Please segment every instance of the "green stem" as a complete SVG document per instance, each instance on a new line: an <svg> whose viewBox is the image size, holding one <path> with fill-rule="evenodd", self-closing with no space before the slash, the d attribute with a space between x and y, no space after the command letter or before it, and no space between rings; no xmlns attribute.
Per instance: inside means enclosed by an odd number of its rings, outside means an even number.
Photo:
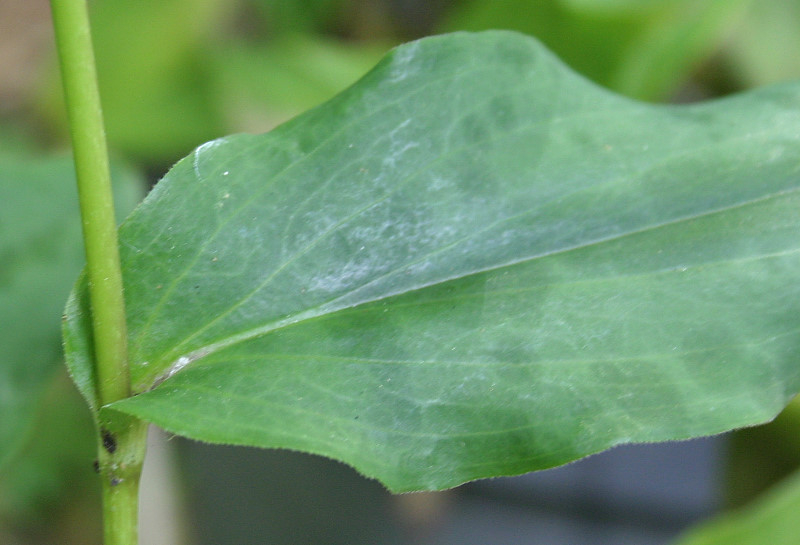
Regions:
<svg viewBox="0 0 800 545"><path fill-rule="evenodd" d="M51 0L52 15L60 63L74 155L85 247L97 378L97 405L101 407L131 395L127 355L127 333L122 280L107 151L86 0ZM109 545L133 545L137 544L138 486L146 444L146 424L130 416L100 413L98 417L98 462L102 480L105 543Z"/></svg>
<svg viewBox="0 0 800 545"><path fill-rule="evenodd" d="M102 423L100 431L101 437L98 452L98 461L101 479L103 510L104 545L136 545L138 541L138 489L146 446L147 424L131 416L116 414L111 418Z"/></svg>
<svg viewBox="0 0 800 545"><path fill-rule="evenodd" d="M50 0L64 88L77 178L88 274L98 383L98 401L101 406L128 397L130 393L130 381L127 363L127 336L121 274L107 151L90 31L86 0Z"/></svg>

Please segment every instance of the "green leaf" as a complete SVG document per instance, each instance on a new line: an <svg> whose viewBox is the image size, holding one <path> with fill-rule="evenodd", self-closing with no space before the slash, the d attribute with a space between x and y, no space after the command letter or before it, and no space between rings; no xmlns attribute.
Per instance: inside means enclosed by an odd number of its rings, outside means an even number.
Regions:
<svg viewBox="0 0 800 545"><path fill-rule="evenodd" d="M0 301L0 468L6 465L21 446L30 431L35 410L46 385L51 382L60 359L59 320L63 302L84 261L73 164L69 157L43 158L26 151L0 154ZM129 172L117 169L119 201L124 212L129 211L142 192L139 180Z"/></svg>
<svg viewBox="0 0 800 545"><path fill-rule="evenodd" d="M445 488L475 478L521 473L560 464L620 443L688 438L761 422L773 417L800 387L798 248L800 85L783 86L704 105L668 107L640 104L603 91L570 72L534 40L508 31L430 38L398 48L352 88L325 104L263 136L237 135L207 143L176 165L120 230L127 297L134 396L103 409L137 415L175 433L207 441L299 449L338 458L395 490ZM70 300L65 335L69 364L89 402L93 390L85 285L80 283Z"/></svg>
<svg viewBox="0 0 800 545"><path fill-rule="evenodd" d="M800 504L800 470L795 473L748 506L731 513L725 514L691 531L674 545L795 545L800 534L800 520L797 515Z"/></svg>

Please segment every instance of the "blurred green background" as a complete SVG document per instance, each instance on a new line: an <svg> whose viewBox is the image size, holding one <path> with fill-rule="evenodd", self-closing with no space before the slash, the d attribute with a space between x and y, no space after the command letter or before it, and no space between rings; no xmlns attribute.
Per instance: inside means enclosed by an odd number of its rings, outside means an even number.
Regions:
<svg viewBox="0 0 800 545"><path fill-rule="evenodd" d="M512 29L536 36L578 72L601 85L636 99L657 102L691 102L800 77L800 3L796 0L428 0L97 0L90 2L102 98L117 177L144 190L174 163L204 141L232 132L262 132L322 102L354 82L396 44L435 33L494 28ZM4 319L0 339L0 475L0 544L99 544L98 497L91 468L94 448L89 418L60 365L58 311L81 264L80 244L75 230L76 212L50 185L36 186L34 180L48 179L57 188L72 181L60 84L55 62L47 0L1 0L0 5L0 176L2 203L0 219L0 310ZM281 455L265 463L299 486L326 486L314 496L321 503L340 506L316 529L336 531L345 543L400 542L399 533L423 526L444 502L421 494L414 500L389 500L376 484L363 482L339 465ZM793 407L772 425L735 434L729 443L729 504L739 506L796 468L800 459L799 411ZM182 442L184 478L191 491L195 472L208 471ZM335 543L331 538L299 538L297 532L274 538L273 543ZM230 490L222 494L225 500L252 507L252 499ZM22 209L29 223L51 231L21 230L14 221ZM299 496L290 499L288 511L316 509ZM308 485L302 477L310 471L324 472L328 477ZM18 365L28 346L35 356L28 365ZM53 206L70 217L53 223ZM272 526L291 513L276 512ZM351 494L360 499L351 504L341 498ZM56 261L49 249L55 244L60 249ZM242 450L242 465L253 454ZM190 543L191 530L180 531ZM26 288L36 297L20 296Z"/></svg>

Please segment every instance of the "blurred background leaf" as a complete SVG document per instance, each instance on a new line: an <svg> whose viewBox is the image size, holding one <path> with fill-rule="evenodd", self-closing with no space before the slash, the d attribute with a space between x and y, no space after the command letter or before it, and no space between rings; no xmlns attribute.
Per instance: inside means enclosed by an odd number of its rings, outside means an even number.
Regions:
<svg viewBox="0 0 800 545"><path fill-rule="evenodd" d="M201 53L203 44L207 43L232 4L221 0L144 0L133 2L122 0L93 2L91 14L98 72L108 136L111 147L139 160L166 161L177 153L189 148L199 139L210 139L224 129L217 105L209 93L208 74ZM40 105L43 116L60 135L66 134L66 120L57 68L53 65L44 86Z"/></svg>
<svg viewBox="0 0 800 545"><path fill-rule="evenodd" d="M59 368L48 374L42 392L36 399L38 403L25 440L16 451L15 456L0 469L0 543L58 543L62 545L87 545L101 542L99 488L91 463L95 449L93 426L83 400L76 392L63 368Z"/></svg>
<svg viewBox="0 0 800 545"><path fill-rule="evenodd" d="M455 8L446 22L441 26L442 30L504 28L516 30L537 36L569 65L594 81L628 96L648 100L662 100L674 93L697 65L714 51L721 39L741 17L748 0L715 0L704 2L689 0L650 0L646 2L590 0L556 0L541 2L526 0L511 0L507 2L486 2L474 0Z"/></svg>
<svg viewBox="0 0 800 545"><path fill-rule="evenodd" d="M52 377L60 360L60 315L64 300L83 263L83 256L72 160L64 155L53 158L41 158L30 152L0 154L0 310L0 378L0 470L11 459L25 438L43 387ZM117 168L115 172L118 182L116 186L120 212L127 213L141 197L141 180L129 170Z"/></svg>
<svg viewBox="0 0 800 545"><path fill-rule="evenodd" d="M800 467L800 398L796 398L774 421L766 425L738 431L730 436L728 457L726 501L728 507L735 508L743 506L750 500L762 494Z"/></svg>
<svg viewBox="0 0 800 545"><path fill-rule="evenodd" d="M676 545L791 545L796 544L800 535L800 519L797 515L800 505L800 471L795 471L792 475L746 507L719 517L691 531L683 538L677 541Z"/></svg>
<svg viewBox="0 0 800 545"><path fill-rule="evenodd" d="M92 16L105 111L112 148L144 166L148 172L160 173L198 144L226 133L246 131L261 132L329 98L356 80L392 45L435 32L495 28L512 29L535 35L578 72L622 94L647 100L693 100L800 76L800 61L794 52L800 48L800 4L791 0L710 0L702 3L689 0L509 0L501 3L476 0L253 0L105 0L93 4ZM4 102L39 127L42 138L64 142L65 125L56 68L48 49L34 46L43 70L32 70L28 58L16 52L17 63L6 70L10 82L28 81L27 87L9 83L12 95ZM45 73L35 85L30 73ZM9 7L23 0L6 0ZM37 28L50 22L38 19ZM14 51L27 50L15 43ZM26 78L12 77L24 71ZM32 38L17 36L15 42ZM10 36L16 36L8 22Z"/></svg>
<svg viewBox="0 0 800 545"><path fill-rule="evenodd" d="M15 525L32 527L56 506L66 507L73 504L62 500L67 491L79 493L78 486L71 486L91 469L89 462L94 446L88 412L80 403L61 366L60 315L65 298L84 261L72 160L65 153L50 157L39 155L29 147L24 138L11 140L0 152L0 363L0 530L4 520L13 520ZM126 215L142 195L143 181L130 167L114 167L118 215Z"/></svg>
<svg viewBox="0 0 800 545"><path fill-rule="evenodd" d="M267 24L270 32L278 34L285 33L323 33L327 30L335 29L337 15L341 13L347 2L343 0L252 0L252 8L257 10Z"/></svg>
<svg viewBox="0 0 800 545"><path fill-rule="evenodd" d="M800 77L800 57L797 53L800 49L800 2L789 0L764 0L757 2L750 2L749 8L727 43L727 52L731 71L735 76L737 86L754 87Z"/></svg>
<svg viewBox="0 0 800 545"><path fill-rule="evenodd" d="M80 225L74 209L66 206L77 206L71 161L66 157L36 162L31 155L1 154L0 159L0 283L0 360L4 363L0 368L0 467L7 464L25 438L44 384L52 374L60 357L59 340L59 317L63 301L82 264L83 258L80 242ZM46 194L53 198L41 198Z"/></svg>
<svg viewBox="0 0 800 545"><path fill-rule="evenodd" d="M135 160L163 168L201 143L228 132L247 130L263 132L336 94L363 74L379 59L388 46L346 44L310 31L321 29L344 3L329 1L294 1L162 0L107 0L93 5L92 20L99 77L110 147ZM43 118L62 139L67 130L57 71L53 64L40 93L37 106Z"/></svg>
<svg viewBox="0 0 800 545"><path fill-rule="evenodd" d="M263 132L323 102L355 81L379 60L389 46L376 44L358 46L311 34L284 34L266 44L242 42L234 42L221 46L210 53L208 60L213 67L214 94L220 98L226 123L238 131Z"/></svg>

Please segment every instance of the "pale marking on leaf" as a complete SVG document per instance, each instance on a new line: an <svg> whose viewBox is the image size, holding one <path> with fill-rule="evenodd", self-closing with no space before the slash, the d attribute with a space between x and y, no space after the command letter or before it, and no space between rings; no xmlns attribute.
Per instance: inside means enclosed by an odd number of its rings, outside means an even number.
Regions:
<svg viewBox="0 0 800 545"><path fill-rule="evenodd" d="M177 373L196 360L200 359L211 353L214 350L210 347L204 347L194 352L180 357L176 360L167 368L166 372L159 376L153 383L150 389L154 388Z"/></svg>
<svg viewBox="0 0 800 545"><path fill-rule="evenodd" d="M361 116L353 118L349 123L341 125L338 130L333 132L329 135L319 144L314 152L307 154L304 159L308 160L313 157L315 152L319 150L325 142L329 142L337 135L342 133L346 129L367 117L375 115L386 108L382 108L376 112L370 111L369 115ZM157 311L162 307L167 298L173 291L178 281L183 278L184 274L188 271L188 266L187 269L173 280L168 288L164 292L155 309ZM157 312L153 312L147 324L144 329L145 334L140 336L139 342L140 346L144 341L148 337L146 333L149 329L155 319ZM428 86L439 80L431 80L431 82L427 82L423 85L418 86L411 94L419 94ZM285 174L289 166L287 166L273 177L273 181L280 180L282 175ZM230 219L236 218L237 212L247 206L250 200L240 207L240 209L231 214ZM228 140L229 137L224 137L215 141L221 143ZM466 77L468 70L459 74L459 77ZM381 174L375 180L377 183L383 175ZM200 147L204 148L210 142ZM197 150L195 150L195 160L197 155ZM479 71L476 67L474 71ZM296 147L296 143L291 144ZM374 205L381 201L377 201Z"/></svg>
<svg viewBox="0 0 800 545"><path fill-rule="evenodd" d="M195 174L199 180L202 177L200 171L200 160L202 154L213 149L226 142L227 138L224 137L204 143L196 148L193 155L193 166Z"/></svg>
<svg viewBox="0 0 800 545"><path fill-rule="evenodd" d="M413 42L403 47L396 50L394 61L392 64L389 80L392 84L405 79L419 70L419 67L411 64L418 52L420 47L420 42Z"/></svg>
<svg viewBox="0 0 800 545"><path fill-rule="evenodd" d="M404 293L390 290L376 299L367 299L338 306L337 302L344 300L368 286L399 271L392 271L350 292L344 294L318 306L281 319L273 321L228 337L222 340L208 344L178 358L169 366L168 370L157 379L149 389L151 390L190 364L206 356L239 343L285 327L330 313L365 304L372 303ZM476 270L469 274L480 274L498 270L545 257L562 254L581 249L606 243L645 232L652 231L690 220L723 213L797 192L795 187L754 199L687 217L682 217L643 228L598 239L554 251L532 256L528 256L501 264ZM761 254L744 259L736 259L720 260L723 263L749 261L798 253L798 248L782 252ZM414 291L462 278L461 276L440 278L430 283L415 286ZM674 272L676 268L671 267L665 272ZM648 274L665 271L650 271Z"/></svg>

